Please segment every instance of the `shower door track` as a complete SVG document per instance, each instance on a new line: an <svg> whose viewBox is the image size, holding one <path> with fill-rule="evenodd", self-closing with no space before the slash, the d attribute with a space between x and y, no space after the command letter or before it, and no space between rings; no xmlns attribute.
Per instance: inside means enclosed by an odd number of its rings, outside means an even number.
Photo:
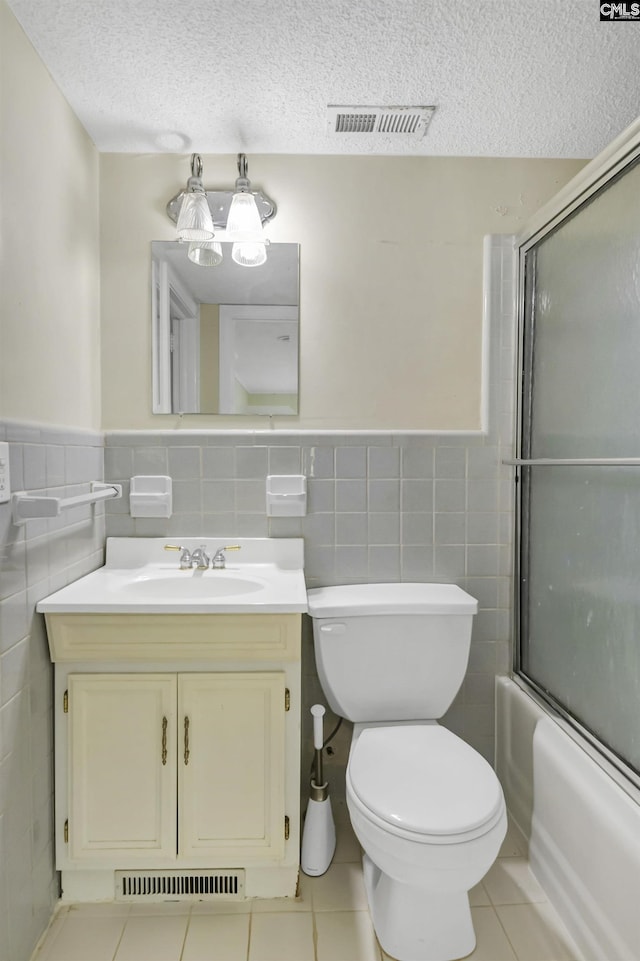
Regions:
<svg viewBox="0 0 640 961"><path fill-rule="evenodd" d="M587 753L592 760L601 767L636 804L640 804L640 773L629 765L605 744L557 701L553 696L521 670L515 669L510 678L556 723L560 725L566 734Z"/></svg>

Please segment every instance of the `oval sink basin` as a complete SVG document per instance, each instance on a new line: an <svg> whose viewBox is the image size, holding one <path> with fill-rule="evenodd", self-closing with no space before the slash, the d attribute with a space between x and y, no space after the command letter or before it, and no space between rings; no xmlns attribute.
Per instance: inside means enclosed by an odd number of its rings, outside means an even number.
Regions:
<svg viewBox="0 0 640 961"><path fill-rule="evenodd" d="M128 595L134 595L141 599L165 598L169 597L178 599L223 597L253 593L264 589L264 585L257 581L222 572L190 572L186 571L139 577L118 586L117 590Z"/></svg>

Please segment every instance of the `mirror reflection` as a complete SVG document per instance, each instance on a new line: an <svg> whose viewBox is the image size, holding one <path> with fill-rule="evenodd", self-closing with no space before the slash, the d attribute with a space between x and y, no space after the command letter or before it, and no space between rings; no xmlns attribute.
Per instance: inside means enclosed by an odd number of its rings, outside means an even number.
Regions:
<svg viewBox="0 0 640 961"><path fill-rule="evenodd" d="M266 263L255 267L240 266L231 259L232 243L222 243L222 262L210 268L192 263L187 256L188 245L177 242L154 241L151 245L152 271L153 370L153 413L254 414L292 415L298 413L299 308L299 244L269 244Z"/></svg>

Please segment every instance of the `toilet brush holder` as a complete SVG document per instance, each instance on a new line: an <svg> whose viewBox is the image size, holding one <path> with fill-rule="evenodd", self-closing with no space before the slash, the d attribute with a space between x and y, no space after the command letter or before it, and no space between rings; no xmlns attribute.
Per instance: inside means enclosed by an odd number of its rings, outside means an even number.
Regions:
<svg viewBox="0 0 640 961"><path fill-rule="evenodd" d="M307 876L318 876L324 874L330 866L335 851L336 843L335 827L327 783L323 781L322 762L323 736L323 716L326 709L321 705L315 705L310 709L314 719L314 746L315 752L313 773L310 784L310 795L303 830L301 856L301 869Z"/></svg>

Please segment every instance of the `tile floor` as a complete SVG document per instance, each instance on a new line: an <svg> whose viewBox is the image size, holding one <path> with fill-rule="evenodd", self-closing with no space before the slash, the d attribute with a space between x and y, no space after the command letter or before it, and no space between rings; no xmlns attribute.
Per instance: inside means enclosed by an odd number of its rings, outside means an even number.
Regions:
<svg viewBox="0 0 640 961"><path fill-rule="evenodd" d="M316 879L301 875L300 898L290 900L151 905L107 904L64 905L58 910L46 936L31 961L388 961L389 956L378 946L367 910L360 865L360 851L349 824L345 806L333 800L339 842L333 864L325 876ZM481 884L470 893L477 945L467 961L583 961L528 868L525 854L512 832L508 833L500 857Z"/></svg>

